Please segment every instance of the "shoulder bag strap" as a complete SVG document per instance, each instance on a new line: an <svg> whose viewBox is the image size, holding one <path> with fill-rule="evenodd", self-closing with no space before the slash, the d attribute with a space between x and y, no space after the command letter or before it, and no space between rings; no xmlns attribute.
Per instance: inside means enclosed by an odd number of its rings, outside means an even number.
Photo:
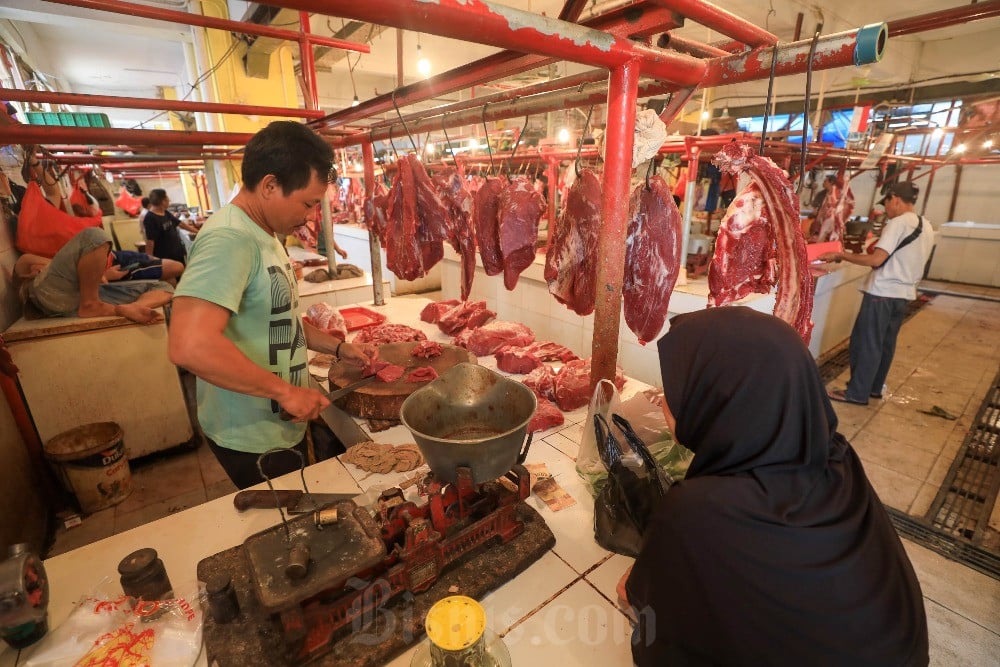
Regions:
<svg viewBox="0 0 1000 667"><path fill-rule="evenodd" d="M874 268L880 268L897 252L918 238L922 234L923 220L922 216L918 216L918 224L915 229L911 233L901 240L894 250L890 253L882 263Z"/></svg>

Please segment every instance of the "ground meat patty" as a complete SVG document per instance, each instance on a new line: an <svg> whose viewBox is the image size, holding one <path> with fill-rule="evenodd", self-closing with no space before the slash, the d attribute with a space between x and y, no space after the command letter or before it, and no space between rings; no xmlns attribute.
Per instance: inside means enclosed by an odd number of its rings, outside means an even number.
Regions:
<svg viewBox="0 0 1000 667"><path fill-rule="evenodd" d="M421 331L407 325L387 323L365 328L356 335L352 342L360 344L373 344L378 346L383 344L426 340L426 335Z"/></svg>

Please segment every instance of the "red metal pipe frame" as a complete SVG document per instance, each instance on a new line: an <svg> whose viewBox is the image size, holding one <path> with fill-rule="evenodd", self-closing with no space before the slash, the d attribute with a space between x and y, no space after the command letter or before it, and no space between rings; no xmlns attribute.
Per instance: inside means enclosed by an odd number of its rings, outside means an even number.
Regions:
<svg viewBox="0 0 1000 667"><path fill-rule="evenodd" d="M439 0L434 3L411 0L269 0L268 5L329 14L351 19L422 32L514 50L518 50L599 67L611 68L635 61L639 63L641 73L660 79L694 86L701 81L705 70L705 63L699 59L674 52L657 49L597 30L493 3L486 0Z"/></svg>
<svg viewBox="0 0 1000 667"><path fill-rule="evenodd" d="M51 3L135 16L173 23L216 29L243 34L274 38L279 40L299 42L305 37L310 44L335 48L364 53L370 53L370 47L366 44L362 44L334 38L306 34L267 26L224 19L193 13L171 10L115 0L43 0Z"/></svg>
<svg viewBox="0 0 1000 667"><path fill-rule="evenodd" d="M191 101L112 96L12 89L0 86L0 99L7 101L75 105L82 106L196 112L242 114L264 116L297 117L312 119L322 118L325 114L321 109L298 109L264 106L212 103Z"/></svg>
<svg viewBox="0 0 1000 667"><path fill-rule="evenodd" d="M774 45L779 41L777 36L723 9L702 0L657 0L658 3L717 32L754 47Z"/></svg>
<svg viewBox="0 0 1000 667"><path fill-rule="evenodd" d="M975 3L892 21L888 21L888 35L892 37L916 33L965 23L1000 16L1000 0L991 0Z"/></svg>
<svg viewBox="0 0 1000 667"><path fill-rule="evenodd" d="M300 37L299 41L301 70L306 86L305 102L308 109L315 110L319 109L317 78L314 55L310 41L311 29L309 12L300 12Z"/></svg>
<svg viewBox="0 0 1000 667"><path fill-rule="evenodd" d="M681 37L668 32L663 34L658 42L658 46L662 48L670 48L680 52L700 58L722 57L732 55L728 52L710 45Z"/></svg>
<svg viewBox="0 0 1000 667"><path fill-rule="evenodd" d="M635 62L628 62L611 70L607 99L606 153L603 185L602 214L603 222L597 249L598 263L596 280L598 296L595 303L591 369L591 391L602 378L614 379L616 372L624 272L627 217L633 150L635 117L640 65Z"/></svg>
<svg viewBox="0 0 1000 667"><path fill-rule="evenodd" d="M0 127L0 144L44 144L49 142L68 143L99 143L104 144L117 141L134 146L171 145L195 146L218 145L244 146L253 135L249 133L175 131L171 130L146 130L28 125L12 125Z"/></svg>
<svg viewBox="0 0 1000 667"><path fill-rule="evenodd" d="M432 77L424 81L399 88L392 94L385 94L363 102L358 107L352 107L336 112L312 125L321 131L329 130L394 109L394 104L403 107L442 95L469 88L489 80L494 80L514 75L555 62L556 59L510 51L504 51ZM644 0L625 7L617 9L585 21L582 25L624 37L647 34L678 27L671 12L659 7L647 7ZM638 19L628 12L642 12Z"/></svg>

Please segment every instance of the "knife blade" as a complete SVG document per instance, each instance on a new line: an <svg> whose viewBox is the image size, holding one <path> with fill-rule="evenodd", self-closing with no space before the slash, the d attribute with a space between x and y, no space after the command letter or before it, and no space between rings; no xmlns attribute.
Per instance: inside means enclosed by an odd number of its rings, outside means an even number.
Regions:
<svg viewBox="0 0 1000 667"><path fill-rule="evenodd" d="M237 493L234 497L233 501L235 509L240 512L250 509L275 509L279 506L285 508L292 514L306 513L334 502L356 498L360 492L340 493L311 493L312 502L302 490L246 490ZM277 506L275 501L277 495Z"/></svg>
<svg viewBox="0 0 1000 667"><path fill-rule="evenodd" d="M342 388L327 393L327 398L332 402L349 394L352 393L358 389L374 382L378 377L374 375L371 375L349 384Z"/></svg>
<svg viewBox="0 0 1000 667"><path fill-rule="evenodd" d="M331 399L331 404L322 410L320 416L346 450L357 443L371 441L371 437L355 422L354 418L332 403L334 397L327 393L320 383L311 376L309 378L310 386L318 390Z"/></svg>

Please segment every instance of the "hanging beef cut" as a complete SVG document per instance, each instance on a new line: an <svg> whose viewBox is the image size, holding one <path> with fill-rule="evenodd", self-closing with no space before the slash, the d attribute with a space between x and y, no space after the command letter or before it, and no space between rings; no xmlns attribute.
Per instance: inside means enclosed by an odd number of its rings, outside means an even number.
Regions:
<svg viewBox="0 0 1000 667"><path fill-rule="evenodd" d="M414 155L408 155L399 161L397 174L389 194L386 235L387 267L401 279L414 280L421 277L443 257L443 242L446 236L445 220L448 214L438 198L422 164Z"/></svg>
<svg viewBox="0 0 1000 667"><path fill-rule="evenodd" d="M381 179L377 179L372 190L372 198L364 200L364 222L369 231L376 234L382 247L385 248L385 233L387 225L386 213L389 197L389 190Z"/></svg>
<svg viewBox="0 0 1000 667"><path fill-rule="evenodd" d="M836 184L831 187L816 214L816 219L813 224L813 232L811 242L822 242L842 240L845 232L846 222L854 210L854 197L849 185L845 185L841 177Z"/></svg>
<svg viewBox="0 0 1000 667"><path fill-rule="evenodd" d="M723 171L736 175L742 174L741 183L746 183L726 212L720 228L709 276L709 305L724 306L753 292L766 293L777 283L777 294L774 314L794 327L807 344L811 335L814 286L808 263L805 240L801 230L799 215L799 201L783 171L768 158L760 157L748 146L731 142L719 151L713 161Z"/></svg>
<svg viewBox="0 0 1000 667"><path fill-rule="evenodd" d="M475 228L475 235L484 271L490 276L499 274L504 270L503 257L501 253L498 213L500 202L500 194L507 184L507 179L502 177L489 177L474 194L473 217Z"/></svg>
<svg viewBox="0 0 1000 667"><path fill-rule="evenodd" d="M436 174L433 178L439 197L449 213L447 221L447 239L455 251L460 255L462 276L461 289L461 300L466 300L470 294L476 268L476 245L472 221L473 199L472 195L465 186L462 178L455 169L448 169Z"/></svg>
<svg viewBox="0 0 1000 667"><path fill-rule="evenodd" d="M681 216L674 202L670 188L662 177L654 176L636 188L631 197L626 245L625 272L623 287L624 313L627 326L635 333L641 345L655 339L664 325L668 312L669 301L678 276L681 263L681 245L682 239Z"/></svg>
<svg viewBox="0 0 1000 667"><path fill-rule="evenodd" d="M538 236L539 221L546 208L545 199L534 189L532 180L526 176L518 176L513 179L501 193L498 209L500 248L502 257L505 289L514 290L520 274L533 263L536 253L536 244Z"/></svg>
<svg viewBox="0 0 1000 667"><path fill-rule="evenodd" d="M588 315L594 311L596 298L597 245L601 221L601 204L602 194L600 177L593 170L585 169L575 181L567 193L564 207L557 221L547 250L544 274L550 292L559 302L564 304L579 315Z"/></svg>

